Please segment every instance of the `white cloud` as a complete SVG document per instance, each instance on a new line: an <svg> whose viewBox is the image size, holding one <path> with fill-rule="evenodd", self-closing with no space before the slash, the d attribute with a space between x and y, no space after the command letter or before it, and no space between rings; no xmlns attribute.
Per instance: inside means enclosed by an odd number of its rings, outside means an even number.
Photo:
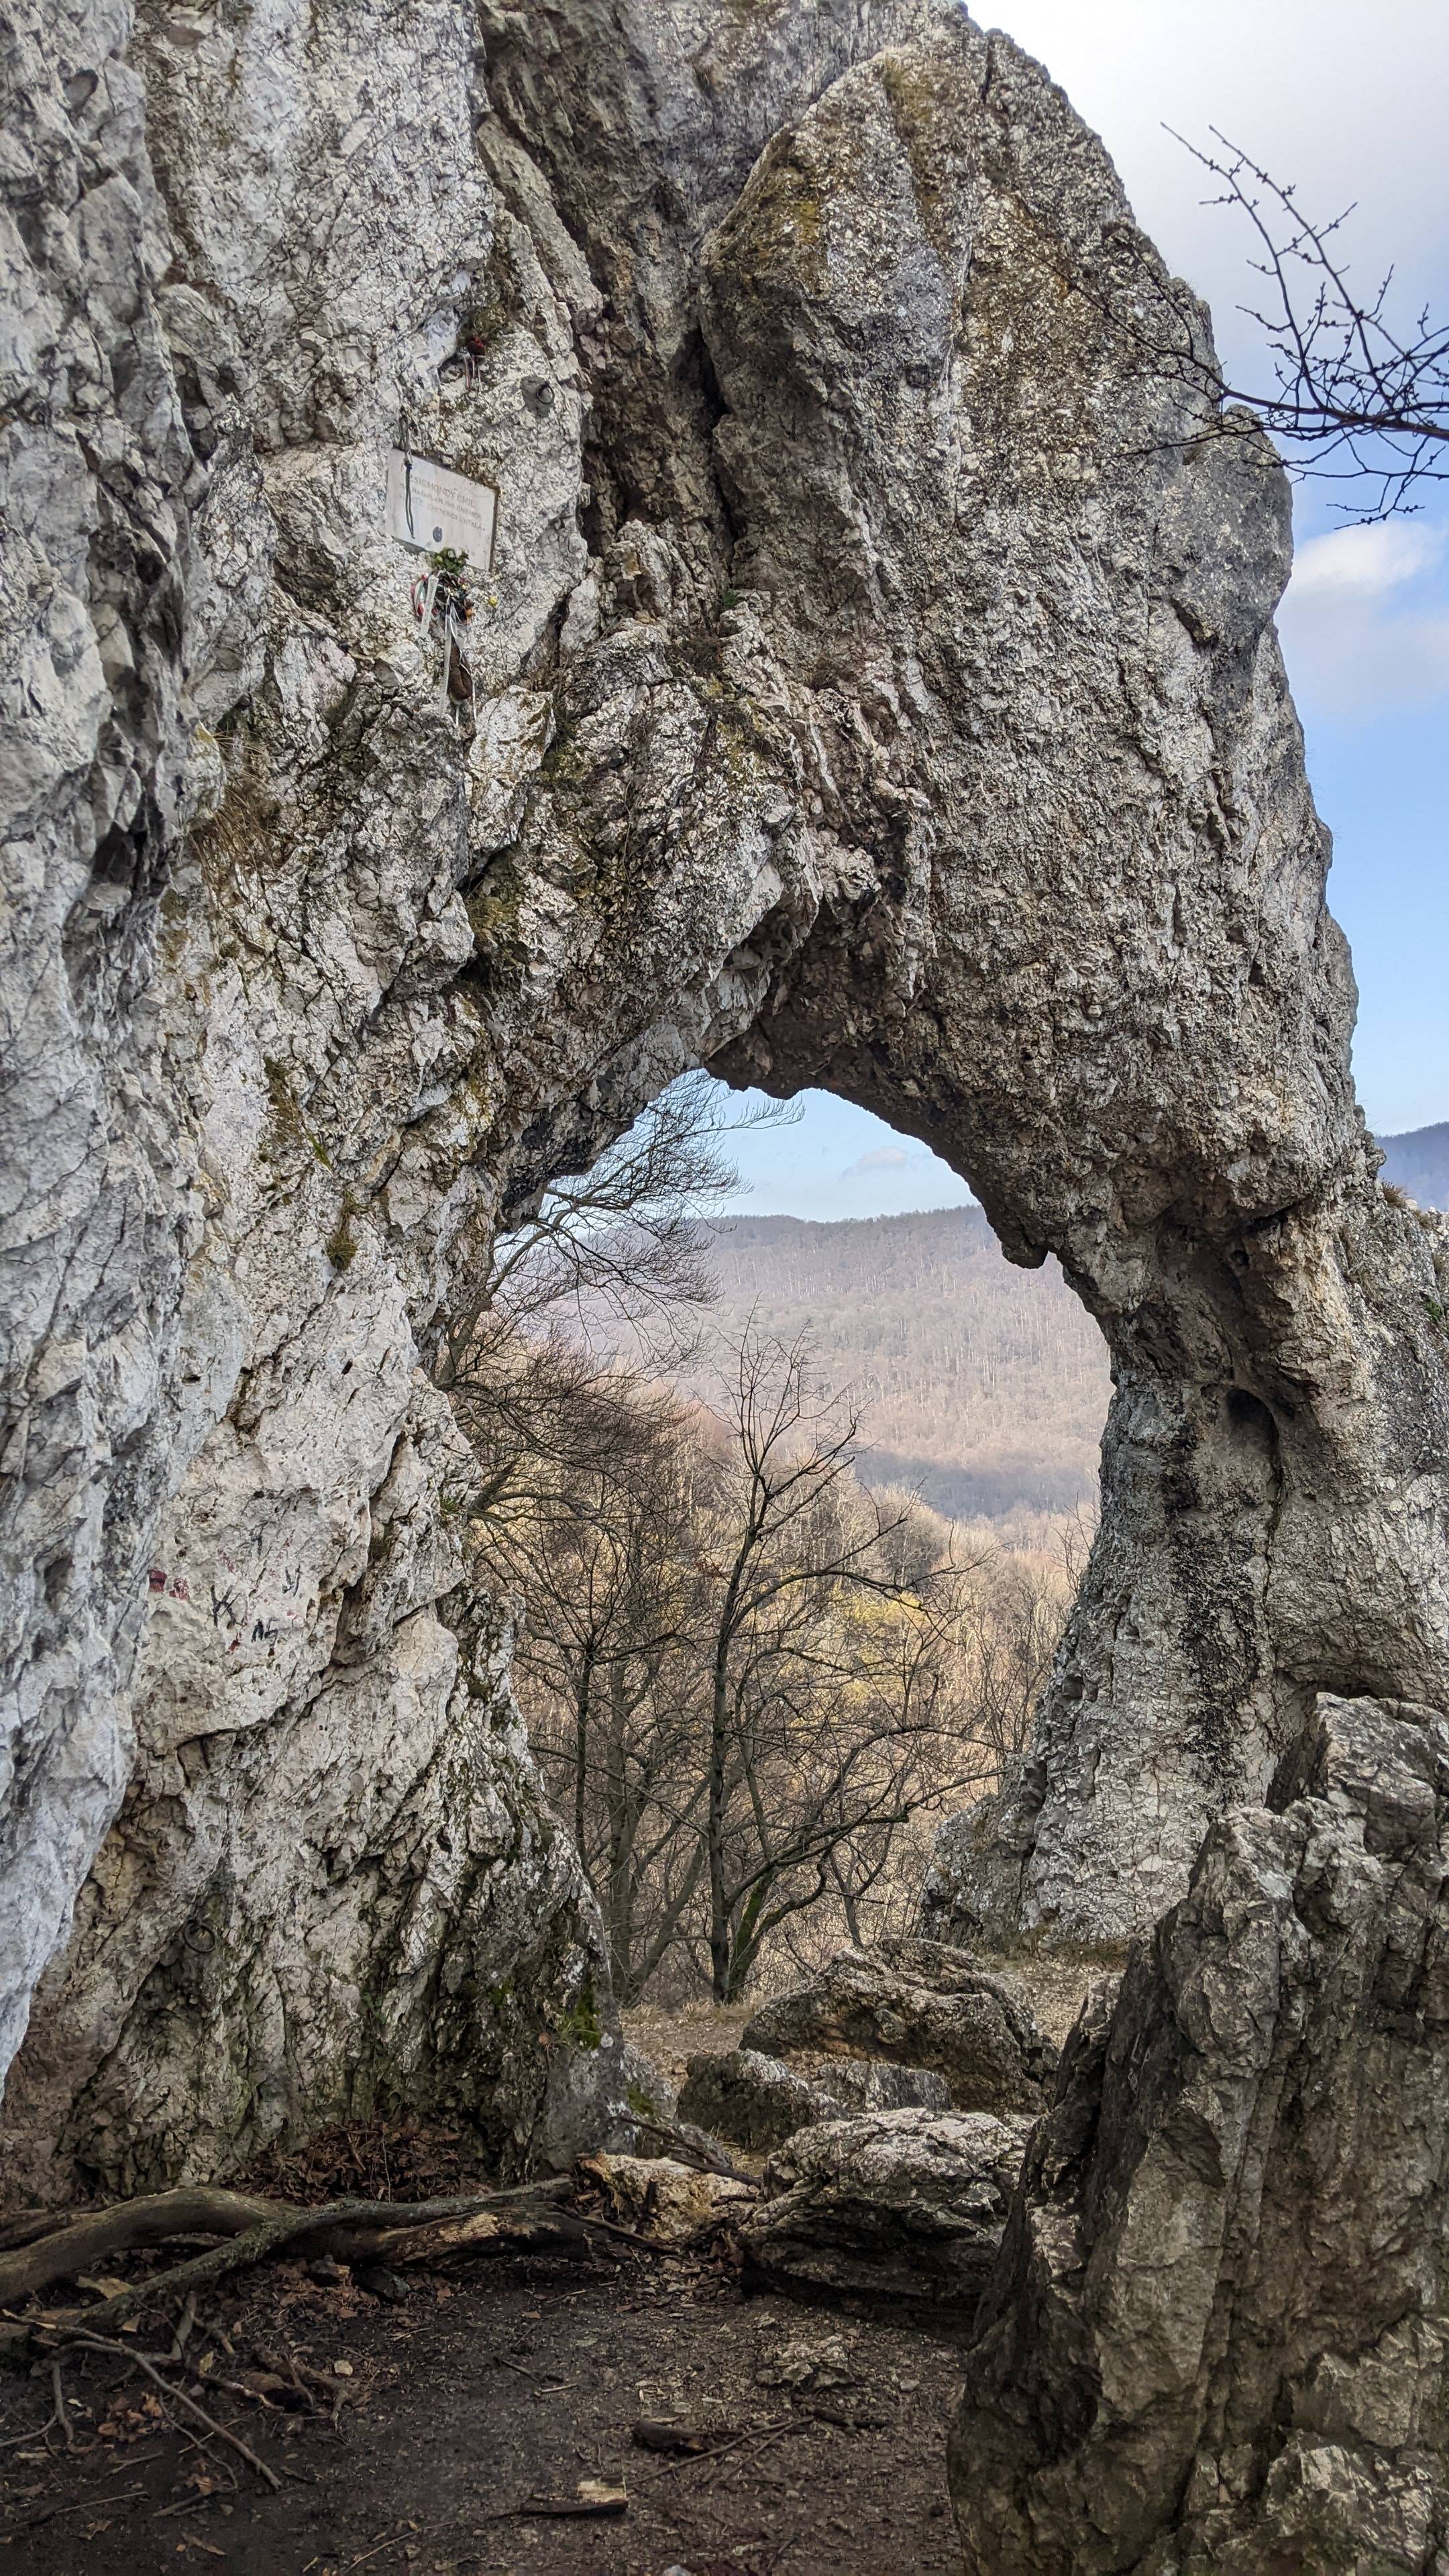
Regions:
<svg viewBox="0 0 1449 2576"><path fill-rule="evenodd" d="M926 1156L912 1154L900 1146L891 1145L876 1148L861 1156L840 1173L841 1180L864 1177L881 1172L901 1170L913 1161L931 1159Z"/></svg>
<svg viewBox="0 0 1449 2576"><path fill-rule="evenodd" d="M1422 707L1449 693L1449 608L1442 581L1432 578L1446 553L1446 532L1417 522L1345 527L1309 541L1300 551L1279 620L1291 680L1304 709L1343 718L1366 717L1397 708Z"/></svg>
<svg viewBox="0 0 1449 2576"><path fill-rule="evenodd" d="M1345 527L1309 540L1297 553L1290 595L1296 606L1313 599L1361 601L1385 596L1436 566L1446 550L1443 532L1415 523L1395 521Z"/></svg>

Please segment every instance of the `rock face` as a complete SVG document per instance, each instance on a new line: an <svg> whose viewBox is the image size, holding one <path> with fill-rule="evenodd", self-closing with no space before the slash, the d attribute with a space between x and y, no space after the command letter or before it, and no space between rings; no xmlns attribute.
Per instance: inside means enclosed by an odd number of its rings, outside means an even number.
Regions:
<svg viewBox="0 0 1449 2576"><path fill-rule="evenodd" d="M970 1179L1015 1259L1057 1252L1114 1351L1102 1529L1029 1763L956 1872L964 1904L1106 1937L1180 1895L1206 1822L1274 1777L1321 1688L1437 1702L1446 1695L1445 1228L1385 1200L1349 1085L1352 990L1271 621L1288 565L1288 490L1265 448L1112 324L1117 295L1159 274L1102 151L1037 67L944 0L262 0L248 7L19 0L5 33L4 748L3 1708L0 1839L5 2055L31 2030L5 2099L10 2185L28 2193L229 2168L272 2137L395 2100L461 2106L517 2158L605 2119L619 2098L592 1906L531 1769L507 1692L501 1623L461 1589L470 1472L431 1370L439 1324L498 1215L595 1151L687 1064L782 1091L822 1083L928 1141ZM387 453L398 442L499 490L499 547L468 627L474 694L451 711L410 603L419 561L385 534Z"/></svg>
<svg viewBox="0 0 1449 2576"><path fill-rule="evenodd" d="M753 2047L743 2047L727 2052L697 2054L689 2059L679 2107L690 2120L721 2138L756 2150L774 2148L807 2126L835 2118L842 2109L950 2108L951 2095L944 2078L927 2070L849 2059L813 2066L808 2075Z"/></svg>
<svg viewBox="0 0 1449 2576"><path fill-rule="evenodd" d="M1057 2053L1009 1985L948 1947L921 1940L897 1940L837 1954L818 1980L776 1998L754 2015L742 2036L742 2049L786 2056L804 2052L833 2052L844 2058L876 2058L933 2071L946 2080L954 2106L965 2111L1028 2112L1043 2107Z"/></svg>
<svg viewBox="0 0 1449 2576"><path fill-rule="evenodd" d="M1449 2077L1449 1720L1420 1708L1322 1697L1280 1810L1242 1809L1210 1832L1186 1896L1134 1960L1115 2008L1088 2009L1070 2045L1054 2110L1035 2133L974 2348L954 2448L957 2506L971 2576L1261 2576L1261 2570L1439 2576L1449 2527L1449 2469L1444 2446L1449 2223L1443 2108Z"/></svg>
<svg viewBox="0 0 1449 2576"><path fill-rule="evenodd" d="M771 2156L764 2171L762 2204L741 2231L748 2263L762 2280L806 2294L856 2297L944 2309L972 2318L997 2250L1030 2127L1025 2119L901 2109L844 2119L807 2129Z"/></svg>
<svg viewBox="0 0 1449 2576"><path fill-rule="evenodd" d="M810 2066L809 2079L813 2089L824 2096L834 2111L917 2109L941 2112L952 2107L950 2087L943 2074L923 2067L880 2061L823 2058Z"/></svg>
<svg viewBox="0 0 1449 2576"><path fill-rule="evenodd" d="M627 2106L632 2116L667 2128L678 2119L680 2097L653 2060L631 2042L625 2042L621 2070Z"/></svg>

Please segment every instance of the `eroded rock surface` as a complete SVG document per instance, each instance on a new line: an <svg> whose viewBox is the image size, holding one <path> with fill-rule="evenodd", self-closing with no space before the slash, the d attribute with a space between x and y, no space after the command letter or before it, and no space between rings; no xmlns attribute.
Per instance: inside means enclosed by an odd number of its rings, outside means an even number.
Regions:
<svg viewBox="0 0 1449 2576"><path fill-rule="evenodd" d="M959 1951L923 1940L900 1939L838 1953L818 1979L774 1999L753 2016L742 2036L742 2049L787 2057L828 2051L844 2059L879 2059L934 2072L945 2078L956 2109L1013 2113L1042 2107L1057 2053L1010 1982L976 1966Z"/></svg>
<svg viewBox="0 0 1449 2576"><path fill-rule="evenodd" d="M1445 2456L1449 2211L1443 2107L1449 2082L1449 1720L1423 1708L1322 1698L1281 1811L1242 1809L1210 1833L1187 1895L1133 1960L1114 2009L1106 1988L1070 2042L1055 2108L1035 2132L973 2351L954 2449L957 2506L972 2576L1259 2576L1269 2567L1308 2576L1438 2576L1449 2540L1449 2463Z"/></svg>
<svg viewBox="0 0 1449 2576"><path fill-rule="evenodd" d="M679 2103L687 2116L719 2137L756 2150L773 2148L813 2121L829 2116L833 2106L803 2077L774 2057L748 2047L725 2052L697 2053L689 2059Z"/></svg>
<svg viewBox="0 0 1449 2576"><path fill-rule="evenodd" d="M215 9L24 0L6 34L5 583L5 1460L0 1904L7 2053L32 2026L5 2108L14 2189L227 2170L273 2137L393 2101L459 2106L519 2159L618 2107L593 1907L531 1769L506 1686L501 1622L463 1590L470 1473L432 1369L439 1327L498 1215L594 1152L687 1064L783 1090L823 1083L929 1142L970 1179L1016 1259L1058 1254L1114 1349L1102 1530L1029 1762L959 1876L977 1912L1112 1936L1179 1894L1208 1819L1265 1788L1324 1686L1438 1702L1446 1691L1444 1228L1384 1199L1348 1078L1352 990L1271 619L1288 568L1288 488L1268 452L1110 321L1118 294L1159 271L1102 151L1036 66L943 0L364 0ZM468 631L476 697L449 712L382 509L389 449L398 442L499 489L498 552Z"/></svg>
<svg viewBox="0 0 1449 2576"><path fill-rule="evenodd" d="M858 2115L805 2129L770 2157L764 2170L762 2203L741 2230L748 2260L759 2277L804 2294L859 2297L943 2308L971 2318L992 2265L1031 2124L1027 2119L908 2109Z"/></svg>
<svg viewBox="0 0 1449 2576"><path fill-rule="evenodd" d="M925 2069L852 2059L819 2062L805 2072L751 2045L730 2051L698 2053L689 2060L679 2106L688 2118L721 2138L757 2150L773 2148L806 2126L835 2118L844 2109L949 2108L952 2095L944 2077Z"/></svg>

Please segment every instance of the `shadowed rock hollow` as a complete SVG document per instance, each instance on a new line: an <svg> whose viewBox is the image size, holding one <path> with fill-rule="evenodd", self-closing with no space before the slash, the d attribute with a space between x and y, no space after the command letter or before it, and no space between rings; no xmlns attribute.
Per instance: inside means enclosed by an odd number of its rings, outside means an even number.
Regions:
<svg viewBox="0 0 1449 2576"><path fill-rule="evenodd" d="M604 2128L622 2093L592 1909L517 1725L499 1621L459 1591L469 1466L429 1367L446 1302L499 1215L596 1151L688 1064L781 1091L821 1083L925 1139L972 1182L1014 1259L1057 1253L1114 1354L1100 1537L1021 1780L942 1851L932 1915L1115 1937L1181 1896L1207 1824L1290 1774L1318 1692L1445 1702L1445 1229L1385 1200L1348 1080L1353 991L1271 620L1289 566L1287 486L1263 442L1151 368L1110 316L1147 261L1107 158L1037 67L940 0L421 0L191 9L53 0L16 11L4 47L11 335L4 348L6 1000L3 1955L9 2175L17 2192L227 2171L270 2139L399 2102L463 2109L505 2161L561 2153ZM499 489L498 556L468 632L475 696L453 720L408 600L416 562L384 533L386 456L398 441Z"/></svg>

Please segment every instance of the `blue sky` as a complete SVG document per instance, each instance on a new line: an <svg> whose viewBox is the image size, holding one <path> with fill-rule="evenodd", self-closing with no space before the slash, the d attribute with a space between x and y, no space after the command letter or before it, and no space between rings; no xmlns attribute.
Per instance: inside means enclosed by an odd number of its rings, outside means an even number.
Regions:
<svg viewBox="0 0 1449 2576"><path fill-rule="evenodd" d="M1167 257L1212 302L1220 349L1246 383L1265 380L1255 330L1235 309L1252 295L1245 228L1230 213L1201 204L1209 184L1164 125L1206 145L1215 125L1280 177L1296 182L1304 209L1323 216L1358 201L1344 236L1355 280L1373 284L1392 265L1400 314L1449 305L1449 0L1381 0L1369 22L1353 0L997 0L976 0L979 21L1002 27L1045 63L1108 143L1139 215ZM1308 482L1296 494L1297 567L1279 624L1306 736L1316 800L1336 839L1329 898L1352 943L1361 999L1354 1064L1370 1124L1387 1134L1449 1118L1449 796L1449 484L1428 487L1416 517L1366 529L1342 525L1330 490ZM866 1215L959 1202L964 1186L931 1155L848 1105L811 1093L798 1124L737 1139L750 1210L821 1217Z"/></svg>

